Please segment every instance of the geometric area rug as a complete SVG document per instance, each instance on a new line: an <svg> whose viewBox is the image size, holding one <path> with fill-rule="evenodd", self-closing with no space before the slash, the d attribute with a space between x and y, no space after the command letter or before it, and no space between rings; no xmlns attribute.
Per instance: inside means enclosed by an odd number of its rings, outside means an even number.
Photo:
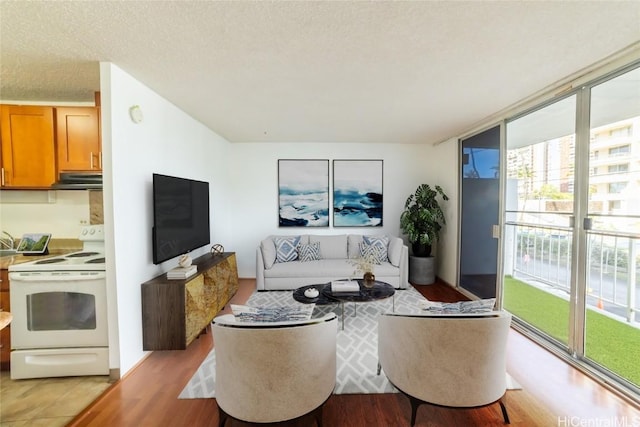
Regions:
<svg viewBox="0 0 640 427"><path fill-rule="evenodd" d="M322 306L316 305L312 317L321 317L332 311L338 315L337 348L337 368L335 394L362 394L393 393L397 391L389 382L383 372L377 376L377 319L380 314L393 311L408 314L421 312L420 302L426 299L411 286L404 290L397 290L393 297L384 300L364 303L344 303L344 331L342 327L341 309L339 304ZM207 356L178 397L182 399L207 398L215 397L215 347ZM302 305L293 299L291 291L264 291L253 293L245 305L256 307L277 307ZM519 388L515 383L508 388ZM512 380L508 376L508 382Z"/></svg>

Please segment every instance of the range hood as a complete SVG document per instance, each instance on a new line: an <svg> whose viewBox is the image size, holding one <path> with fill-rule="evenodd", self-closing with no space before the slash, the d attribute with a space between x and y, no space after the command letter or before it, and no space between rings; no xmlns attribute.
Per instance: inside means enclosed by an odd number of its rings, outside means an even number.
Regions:
<svg viewBox="0 0 640 427"><path fill-rule="evenodd" d="M59 181L52 185L52 189L61 190L75 190L98 189L102 189L102 173L81 173L65 172L60 174L60 178Z"/></svg>

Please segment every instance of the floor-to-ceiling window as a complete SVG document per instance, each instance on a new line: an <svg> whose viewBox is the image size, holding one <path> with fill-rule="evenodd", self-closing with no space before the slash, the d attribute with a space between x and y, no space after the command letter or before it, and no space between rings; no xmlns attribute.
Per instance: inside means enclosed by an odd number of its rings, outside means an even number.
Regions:
<svg viewBox="0 0 640 427"><path fill-rule="evenodd" d="M574 207L575 134L576 96L572 95L508 122L506 129L506 194L504 256L504 307L543 333L567 347L569 339L572 231L571 223Z"/></svg>
<svg viewBox="0 0 640 427"><path fill-rule="evenodd" d="M634 68L594 86L590 92L589 148L586 225L586 264L584 304L586 308L584 319L583 352L586 359L618 375L640 387L640 232L640 68Z"/></svg>
<svg viewBox="0 0 640 427"><path fill-rule="evenodd" d="M519 323L565 351L568 356L582 361L626 389L636 393L640 390L640 268L640 68L636 65L587 84L561 98L507 121L506 128L504 239L503 244L503 306L517 317Z"/></svg>

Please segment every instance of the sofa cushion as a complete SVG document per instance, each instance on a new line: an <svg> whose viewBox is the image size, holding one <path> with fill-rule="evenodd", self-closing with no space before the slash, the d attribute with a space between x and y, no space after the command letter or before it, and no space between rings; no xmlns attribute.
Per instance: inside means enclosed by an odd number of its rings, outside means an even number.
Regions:
<svg viewBox="0 0 640 427"><path fill-rule="evenodd" d="M275 263L271 269L263 271L266 278L327 277L326 282L333 280L345 279L355 277L354 266L345 260L331 259L333 260L321 259L320 260L305 262L296 261L284 263ZM374 274L379 278L398 275L398 268L393 266L389 262L385 262L375 266ZM363 273L357 273L359 277Z"/></svg>
<svg viewBox="0 0 640 427"><path fill-rule="evenodd" d="M348 258L350 259L359 258L361 255L360 245L363 240L362 235L350 234L348 237Z"/></svg>
<svg viewBox="0 0 640 427"><path fill-rule="evenodd" d="M296 260L298 257L297 246L300 240L300 236L281 236L279 237L274 237L274 241L276 252L276 258L275 262L278 263L288 262Z"/></svg>
<svg viewBox="0 0 640 427"><path fill-rule="evenodd" d="M309 238L310 243L319 242L320 244L320 255L321 259L347 259L347 235L310 235Z"/></svg>
<svg viewBox="0 0 640 427"><path fill-rule="evenodd" d="M391 237L389 242L388 249L388 259L391 264L399 268L401 260L403 246L404 244L401 238L397 237Z"/></svg>
<svg viewBox="0 0 640 427"><path fill-rule="evenodd" d="M320 243L318 242L307 244L299 244L297 247L299 261L306 262L320 259Z"/></svg>

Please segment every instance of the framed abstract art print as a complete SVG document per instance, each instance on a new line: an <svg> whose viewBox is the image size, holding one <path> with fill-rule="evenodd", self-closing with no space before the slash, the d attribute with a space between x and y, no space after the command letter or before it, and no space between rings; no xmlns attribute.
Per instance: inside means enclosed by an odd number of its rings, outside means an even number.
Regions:
<svg viewBox="0 0 640 427"><path fill-rule="evenodd" d="M279 211L279 227L329 227L329 160L296 160L280 159L278 163L278 189Z"/></svg>
<svg viewBox="0 0 640 427"><path fill-rule="evenodd" d="M383 223L383 160L333 160L333 227L381 227Z"/></svg>

